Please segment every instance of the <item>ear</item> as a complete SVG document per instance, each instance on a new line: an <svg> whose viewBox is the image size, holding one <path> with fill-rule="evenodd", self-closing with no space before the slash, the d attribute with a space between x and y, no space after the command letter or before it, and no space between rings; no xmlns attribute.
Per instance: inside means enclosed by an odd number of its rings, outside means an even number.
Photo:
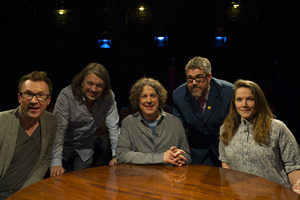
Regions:
<svg viewBox="0 0 300 200"><path fill-rule="evenodd" d="M212 75L212 74L211 72L208 76L208 80L211 81Z"/></svg>
<svg viewBox="0 0 300 200"><path fill-rule="evenodd" d="M47 106L50 104L51 100L51 96L49 96L47 104Z"/></svg>
<svg viewBox="0 0 300 200"><path fill-rule="evenodd" d="M18 96L18 102L21 103L21 98L22 98L19 92L17 96Z"/></svg>

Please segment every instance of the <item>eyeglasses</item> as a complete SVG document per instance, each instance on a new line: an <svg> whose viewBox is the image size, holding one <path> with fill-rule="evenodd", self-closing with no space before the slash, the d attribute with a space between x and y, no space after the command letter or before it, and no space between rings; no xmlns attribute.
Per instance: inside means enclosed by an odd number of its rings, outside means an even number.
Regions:
<svg viewBox="0 0 300 200"><path fill-rule="evenodd" d="M187 82L189 83L193 83L194 79L197 83L204 82L205 81L208 76L209 75L204 75L206 76L196 76L195 78L190 76L187 77Z"/></svg>
<svg viewBox="0 0 300 200"><path fill-rule="evenodd" d="M48 99L50 95L42 93L38 93L36 94L29 92L22 92L18 94L22 95L20 96L26 100L32 100L32 99L35 95L36 97L38 100L38 101L42 102L47 100Z"/></svg>

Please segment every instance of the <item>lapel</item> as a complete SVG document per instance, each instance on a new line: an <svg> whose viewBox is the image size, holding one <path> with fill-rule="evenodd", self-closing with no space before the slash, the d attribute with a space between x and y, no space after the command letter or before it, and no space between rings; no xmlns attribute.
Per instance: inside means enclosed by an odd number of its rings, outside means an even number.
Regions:
<svg viewBox="0 0 300 200"><path fill-rule="evenodd" d="M186 101L188 102L189 106L192 111L197 117L198 118L202 121L203 119L203 114L201 110L201 108L197 100L194 96L192 96L190 92L187 89L186 94Z"/></svg>
<svg viewBox="0 0 300 200"><path fill-rule="evenodd" d="M212 114L216 109L220 103L223 95L223 92L222 94L219 88L218 88L214 79L211 79L210 87L211 87L206 106L204 116L204 122L202 123L206 123L209 118L210 118Z"/></svg>
<svg viewBox="0 0 300 200"><path fill-rule="evenodd" d="M203 121L203 125L206 123L211 116L212 114L220 103L220 100L223 94L221 93L219 88L217 86L214 79L212 77L211 81L210 86L211 87L207 102L206 104L205 111L204 115L202 112L199 104L195 97L192 96L188 90L187 89L186 97L189 104L189 106L195 115L202 121Z"/></svg>
<svg viewBox="0 0 300 200"><path fill-rule="evenodd" d="M2 128L3 132L7 134L4 138L2 149L4 150L0 153L0 158L4 160L0 161L3 163L1 164L0 165L0 178L5 174L8 168L9 167L14 154L17 137L18 136L19 124L20 124L18 116L18 109L16 109L11 112L7 113L7 116L3 118L6 122L2 124L3 130Z"/></svg>

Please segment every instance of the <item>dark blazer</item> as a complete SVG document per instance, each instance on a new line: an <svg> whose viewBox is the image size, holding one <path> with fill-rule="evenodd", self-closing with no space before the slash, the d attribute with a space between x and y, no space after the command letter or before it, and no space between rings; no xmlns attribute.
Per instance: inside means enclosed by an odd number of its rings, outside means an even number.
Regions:
<svg viewBox="0 0 300 200"><path fill-rule="evenodd" d="M210 84L210 91L206 105L204 115L202 112L199 104L195 97L193 97L187 88L187 83L183 84L173 91L173 114L178 117L182 122L186 131L187 136L190 148L200 149L204 149L211 148L218 157L218 145L219 129L222 124L224 119L227 115L233 92L233 84L223 80L212 78Z"/></svg>
<svg viewBox="0 0 300 200"><path fill-rule="evenodd" d="M41 133L41 146L40 153L37 164L31 171L28 175L28 179L21 188L23 188L31 184L43 179L50 165L53 144L56 132L57 122L56 117L52 114L46 111L45 110L40 119ZM14 154L15 147L20 123L19 119L16 114L18 111L18 107L17 109L6 111L0 112L0 179L4 176L6 172L9 167Z"/></svg>

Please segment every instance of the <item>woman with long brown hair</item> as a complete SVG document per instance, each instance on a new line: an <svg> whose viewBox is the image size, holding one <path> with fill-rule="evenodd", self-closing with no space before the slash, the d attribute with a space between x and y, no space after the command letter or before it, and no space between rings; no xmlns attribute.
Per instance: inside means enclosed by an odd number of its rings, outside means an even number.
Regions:
<svg viewBox="0 0 300 200"><path fill-rule="evenodd" d="M295 192L300 193L300 153L298 145L292 133L282 121L275 119L262 90L259 85L251 81L245 80L237 80L234 84L234 91L228 114L223 123L220 129L220 141L219 148L220 156L219 158L222 163L222 167L241 171L269 179L290 188L291 187Z"/></svg>

